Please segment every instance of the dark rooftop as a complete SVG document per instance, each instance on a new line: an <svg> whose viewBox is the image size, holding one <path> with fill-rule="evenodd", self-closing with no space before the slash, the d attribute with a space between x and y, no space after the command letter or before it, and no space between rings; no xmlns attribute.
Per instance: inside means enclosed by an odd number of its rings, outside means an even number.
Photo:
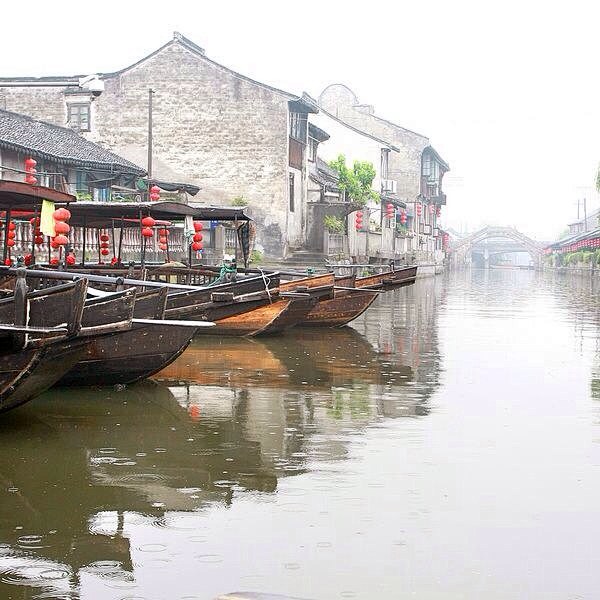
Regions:
<svg viewBox="0 0 600 600"><path fill-rule="evenodd" d="M73 130L38 120L16 113L0 109L0 147L20 152L28 153L41 158L63 164L76 165L93 169L115 172L120 172L138 175L146 175L144 169L97 144L85 139Z"/></svg>

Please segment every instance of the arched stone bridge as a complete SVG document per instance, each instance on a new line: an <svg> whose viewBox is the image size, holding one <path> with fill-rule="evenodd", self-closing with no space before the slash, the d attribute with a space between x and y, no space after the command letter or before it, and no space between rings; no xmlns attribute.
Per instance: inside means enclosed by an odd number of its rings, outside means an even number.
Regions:
<svg viewBox="0 0 600 600"><path fill-rule="evenodd" d="M483 241L502 238L510 240L515 243L516 246L529 253L534 264L535 268L540 268L543 254L543 245L511 227L506 227L486 226L480 230L462 239L458 240L451 244L449 249L452 257L452 262L455 267L465 263L467 258L475 247ZM488 257L486 254L486 262Z"/></svg>

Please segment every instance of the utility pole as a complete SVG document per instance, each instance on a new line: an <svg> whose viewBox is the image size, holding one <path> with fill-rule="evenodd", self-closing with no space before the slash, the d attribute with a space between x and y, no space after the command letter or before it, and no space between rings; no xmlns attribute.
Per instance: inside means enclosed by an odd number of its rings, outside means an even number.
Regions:
<svg viewBox="0 0 600 600"><path fill-rule="evenodd" d="M587 214L586 203L586 199L584 196L583 200L583 204L584 220L584 232L587 232Z"/></svg>
<svg viewBox="0 0 600 600"><path fill-rule="evenodd" d="M150 180L152 176L152 160L153 130L152 112L153 96L154 92L151 88L148 91L148 152L147 165L148 179Z"/></svg>

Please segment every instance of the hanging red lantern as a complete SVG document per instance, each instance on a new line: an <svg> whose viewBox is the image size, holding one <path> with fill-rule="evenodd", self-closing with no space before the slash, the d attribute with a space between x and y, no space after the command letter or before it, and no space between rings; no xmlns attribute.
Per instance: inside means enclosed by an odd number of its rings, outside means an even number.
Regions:
<svg viewBox="0 0 600 600"><path fill-rule="evenodd" d="M159 249L162 251L166 251L167 249L167 245L164 243L160 243L159 245Z"/></svg>
<svg viewBox="0 0 600 600"><path fill-rule="evenodd" d="M100 241L103 242L108 242L109 240L109 236L106 234L101 234L100 237Z"/></svg>
<svg viewBox="0 0 600 600"><path fill-rule="evenodd" d="M144 227L149 228L154 226L156 222L155 221L151 216L145 216L147 217L142 218L141 222Z"/></svg>
<svg viewBox="0 0 600 600"><path fill-rule="evenodd" d="M32 264L33 260L32 254L29 253L24 256L24 262L25 266L29 266Z"/></svg>
<svg viewBox="0 0 600 600"><path fill-rule="evenodd" d="M100 251L101 255L103 256L107 256L109 254L109 250L106 248L102 248Z"/></svg>
<svg viewBox="0 0 600 600"><path fill-rule="evenodd" d="M113 256L111 259L110 264L113 265L117 263L117 257Z"/></svg>
<svg viewBox="0 0 600 600"><path fill-rule="evenodd" d="M363 212L361 211L356 211L355 216L355 227L358 232L361 228L362 230L363 222Z"/></svg>
<svg viewBox="0 0 600 600"><path fill-rule="evenodd" d="M439 217L440 217L441 213L441 206L437 206L436 209L436 216Z"/></svg>
<svg viewBox="0 0 600 600"><path fill-rule="evenodd" d="M199 232L203 230L203 223L199 221L194 221L193 225L194 227L195 232Z"/></svg>
<svg viewBox="0 0 600 600"><path fill-rule="evenodd" d="M417 203L416 206L416 212L417 216L421 216L422 211L422 207L421 203Z"/></svg>
<svg viewBox="0 0 600 600"><path fill-rule="evenodd" d="M57 234L68 234L70 230L70 226L65 222L61 221L56 221L54 225L56 235Z"/></svg>
<svg viewBox="0 0 600 600"><path fill-rule="evenodd" d="M16 235L16 232L12 230L10 230L7 234L8 239L14 239Z"/></svg>
<svg viewBox="0 0 600 600"><path fill-rule="evenodd" d="M16 227L15 223L11 221L8 225L8 229L11 231L13 231L17 228Z"/></svg>
<svg viewBox="0 0 600 600"><path fill-rule="evenodd" d="M25 182L34 186L37 182L36 174L37 174L36 168L37 162L29 156L24 162L26 174L25 177Z"/></svg>
<svg viewBox="0 0 600 600"><path fill-rule="evenodd" d="M166 237L170 234L169 233L168 229L164 228L163 228L159 230L159 235L162 236Z"/></svg>
<svg viewBox="0 0 600 600"><path fill-rule="evenodd" d="M391 219L393 217L395 210L394 206L392 203L388 203L386 206L386 216Z"/></svg>
<svg viewBox="0 0 600 600"><path fill-rule="evenodd" d="M65 235L60 234L56 236L55 236L54 240L53 240L56 245L57 243L57 246L63 246L67 244L68 244L68 239Z"/></svg>
<svg viewBox="0 0 600 600"><path fill-rule="evenodd" d="M71 215L70 211L68 209L61 207L53 212L53 219L56 221L67 221L70 219Z"/></svg>
<svg viewBox="0 0 600 600"><path fill-rule="evenodd" d="M195 242L199 242L203 241L203 235L200 233L195 233L193 237L193 241Z"/></svg>
<svg viewBox="0 0 600 600"><path fill-rule="evenodd" d="M68 254L65 259L67 264L71 266L75 264L76 260L75 256L72 254Z"/></svg>
<svg viewBox="0 0 600 600"><path fill-rule="evenodd" d="M43 237L41 236L36 236L34 240L35 244L38 245L42 245L44 241Z"/></svg>
<svg viewBox="0 0 600 600"><path fill-rule="evenodd" d="M158 186L154 185L150 187L149 192L149 196L151 201L156 201L160 200L160 194L161 190Z"/></svg>
<svg viewBox="0 0 600 600"><path fill-rule="evenodd" d="M163 245L167 244L167 240L166 236L160 236L159 239L159 243Z"/></svg>
<svg viewBox="0 0 600 600"><path fill-rule="evenodd" d="M7 266L11 266L12 264L12 262L10 258L6 258L4 262L5 265Z"/></svg>
<svg viewBox="0 0 600 600"><path fill-rule="evenodd" d="M6 244L9 247L14 247L15 245L15 240L13 239L7 239Z"/></svg>
<svg viewBox="0 0 600 600"><path fill-rule="evenodd" d="M39 226L40 222L40 218L38 217L35 217L31 218L29 222L30 222L31 226L34 227Z"/></svg>
<svg viewBox="0 0 600 600"><path fill-rule="evenodd" d="M402 225L406 224L407 220L407 215L405 211L403 210L400 215L400 222Z"/></svg>
<svg viewBox="0 0 600 600"><path fill-rule="evenodd" d="M151 228L147 227L144 227L142 230L142 236L148 238L152 237L153 236L153 232Z"/></svg>
<svg viewBox="0 0 600 600"><path fill-rule="evenodd" d="M53 265L58 265L59 263L59 259L57 257L53 257L50 261L50 264Z"/></svg>
<svg viewBox="0 0 600 600"><path fill-rule="evenodd" d="M193 251L198 251L202 250L203 246L202 242L193 242L191 246Z"/></svg>

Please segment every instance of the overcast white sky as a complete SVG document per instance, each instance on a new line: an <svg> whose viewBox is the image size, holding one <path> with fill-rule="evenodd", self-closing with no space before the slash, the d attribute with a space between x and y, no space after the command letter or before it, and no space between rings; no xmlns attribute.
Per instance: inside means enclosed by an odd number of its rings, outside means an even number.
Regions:
<svg viewBox="0 0 600 600"><path fill-rule="evenodd" d="M575 0L563 2L525 0L496 2L456 0L362 1L305 0L301 2L232 0L217 2L72 2L64 0L33 2L4 4L2 10L3 31L0 40L0 74L6 76L92 73L119 69L135 61L169 40L176 29L206 49L208 56L244 74L295 93L306 91L315 97L328 83L343 82L353 89L361 102L375 105L376 113L430 137L431 143L452 166L445 185L448 198L446 225L511 224L539 239L552 239L577 217L577 200L587 196L589 209L600 207L600 200L594 190L595 171L600 160L599 53L600 2Z"/></svg>

